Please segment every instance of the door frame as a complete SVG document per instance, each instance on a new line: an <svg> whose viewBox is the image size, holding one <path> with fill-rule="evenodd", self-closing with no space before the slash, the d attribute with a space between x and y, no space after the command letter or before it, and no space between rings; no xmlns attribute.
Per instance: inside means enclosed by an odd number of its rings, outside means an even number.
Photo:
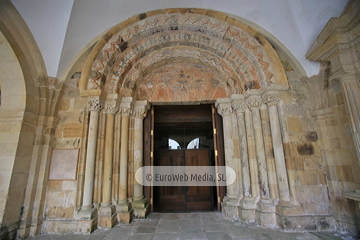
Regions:
<svg viewBox="0 0 360 240"><path fill-rule="evenodd" d="M215 159L215 168L219 166L225 166L224 142L222 122L222 117L218 113L216 107L211 103L211 115L213 131L214 147L214 151L213 155ZM154 136L155 114L155 108L153 104L150 110L144 120L144 128L143 137L144 141L143 158L144 159L143 166L154 166ZM222 210L221 202L226 194L226 186L222 186L216 185L216 202L217 210L220 211ZM150 212L154 212L154 190L153 186L144 186L144 194L149 203L150 207Z"/></svg>

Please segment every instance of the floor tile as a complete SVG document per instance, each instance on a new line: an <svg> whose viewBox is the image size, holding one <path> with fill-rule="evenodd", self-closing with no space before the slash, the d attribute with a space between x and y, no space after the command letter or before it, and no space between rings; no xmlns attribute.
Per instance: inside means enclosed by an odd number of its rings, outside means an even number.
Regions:
<svg viewBox="0 0 360 240"><path fill-rule="evenodd" d="M136 234L143 233L155 233L156 228L154 227L146 227L141 226L137 227L134 233L138 233Z"/></svg>
<svg viewBox="0 0 360 240"><path fill-rule="evenodd" d="M179 237L179 233L155 233L153 240L176 240L180 239Z"/></svg>
<svg viewBox="0 0 360 240"><path fill-rule="evenodd" d="M197 231L181 231L180 234L180 239L183 240L188 240L197 239L206 240L208 239L206 234L205 232L200 230L195 230Z"/></svg>
<svg viewBox="0 0 360 240"><path fill-rule="evenodd" d="M233 240L230 235L222 232L213 232L209 233L206 233L209 240Z"/></svg>

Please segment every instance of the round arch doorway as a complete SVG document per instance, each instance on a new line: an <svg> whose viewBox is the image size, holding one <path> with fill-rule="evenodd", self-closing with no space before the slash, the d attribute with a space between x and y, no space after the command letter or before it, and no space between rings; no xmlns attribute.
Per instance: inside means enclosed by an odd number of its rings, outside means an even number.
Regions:
<svg viewBox="0 0 360 240"><path fill-rule="evenodd" d="M144 122L144 165L147 166L224 166L223 142L221 117L217 113L214 106L210 104L205 104L201 105L154 106L153 107ZM160 187L144 187L145 196L150 200L150 211L171 212L181 212L221 210L221 202L226 192L226 187L214 186L197 186L175 187L162 186Z"/></svg>

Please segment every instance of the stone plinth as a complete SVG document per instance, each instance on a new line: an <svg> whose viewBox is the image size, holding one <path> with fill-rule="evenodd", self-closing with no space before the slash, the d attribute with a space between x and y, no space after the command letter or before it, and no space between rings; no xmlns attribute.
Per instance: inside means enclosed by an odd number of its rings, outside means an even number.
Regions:
<svg viewBox="0 0 360 240"><path fill-rule="evenodd" d="M247 222L252 222L256 220L255 211L256 207L257 199L253 197L243 197L245 198L240 201L239 215L241 220L243 220Z"/></svg>
<svg viewBox="0 0 360 240"><path fill-rule="evenodd" d="M99 208L98 215L98 226L101 228L111 228L115 225L116 221L116 211L115 206L109 204L107 205L101 204L103 205Z"/></svg>
<svg viewBox="0 0 360 240"><path fill-rule="evenodd" d="M120 223L129 223L132 221L133 215L133 210L131 209L131 205L130 203L126 201L121 203L116 206L117 217L117 221Z"/></svg>
<svg viewBox="0 0 360 240"><path fill-rule="evenodd" d="M257 204L256 215L256 219L259 224L264 227L269 227L271 228L276 227L275 207L275 205L272 199L261 199Z"/></svg>
<svg viewBox="0 0 360 240"><path fill-rule="evenodd" d="M74 214L74 218L79 220L78 221L76 228L76 232L87 234L89 234L94 231L97 227L98 219L98 212L96 208L93 208L85 209L84 208L79 211L77 211L75 210Z"/></svg>

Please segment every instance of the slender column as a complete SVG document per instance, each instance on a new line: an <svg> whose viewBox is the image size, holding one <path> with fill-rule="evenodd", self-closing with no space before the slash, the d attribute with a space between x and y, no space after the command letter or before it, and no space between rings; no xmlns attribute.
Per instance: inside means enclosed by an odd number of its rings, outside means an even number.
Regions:
<svg viewBox="0 0 360 240"><path fill-rule="evenodd" d="M91 233L97 224L97 217L98 211L93 205L94 182L95 178L95 164L97 149L97 142L99 122L99 112L102 108L104 104L102 99L98 96L93 96L88 98L87 110L90 111L89 121L89 125L87 142L85 164L84 184L83 191L82 205L79 211L75 209L74 217L81 220L82 224L77 225L77 232L86 233Z"/></svg>
<svg viewBox="0 0 360 240"><path fill-rule="evenodd" d="M101 206L99 210L99 226L103 228L111 228L115 223L116 218L115 210L115 206L111 203L112 183L112 168L113 164L112 162L113 158L114 144L114 129L115 113L118 111L117 94L109 94L108 99L105 103L106 124L105 139L104 164L103 180L102 197L102 201Z"/></svg>
<svg viewBox="0 0 360 240"><path fill-rule="evenodd" d="M118 113L115 116L115 120L114 147L113 169L113 181L112 196L113 202L118 202L119 198L119 180L120 160L120 146L121 126L121 115L122 114Z"/></svg>
<svg viewBox="0 0 360 240"><path fill-rule="evenodd" d="M240 154L239 141L239 133L237 117L235 112L233 111L234 112L230 115L232 120L231 129L232 136L233 142L233 152L234 150L233 160L235 163L235 170L234 168L236 175L236 190L235 194L236 194L238 199L241 200L243 197L242 175L241 166Z"/></svg>
<svg viewBox="0 0 360 240"><path fill-rule="evenodd" d="M222 116L223 122L224 143L225 161L226 166L232 168L236 173L237 169L237 165L234 157L234 147L233 134L238 134L232 132L233 116L232 117L233 111L230 99L224 98L217 99L215 106L217 107L218 113ZM238 205L239 207L238 190L238 186L237 188L238 180L229 185L227 182L227 191L226 195L223 200L222 205L222 210L225 216L231 218L235 218L239 216Z"/></svg>
<svg viewBox="0 0 360 240"><path fill-rule="evenodd" d="M262 100L260 96L250 96L246 101L252 113L253 126L254 128L255 142L256 154L258 163L260 191L261 198L269 198L269 188L268 183L267 168L265 156L265 151L263 138L262 127L259 108L260 108L262 104Z"/></svg>
<svg viewBox="0 0 360 240"><path fill-rule="evenodd" d="M252 197L257 197L260 195L260 191L258 181L258 170L256 156L255 145L253 128L252 119L252 115L249 109L245 109L245 121L247 137L248 149L249 164L250 168L251 186L251 193Z"/></svg>
<svg viewBox="0 0 360 240"><path fill-rule="evenodd" d="M134 126L134 177L137 170L143 166L143 120L146 116L147 112L150 107L149 103L146 101L136 101L133 114L135 119ZM134 178L134 201L133 203L134 217L139 218L145 218L149 208L149 205L146 198L144 198L143 191L143 186L141 185Z"/></svg>
<svg viewBox="0 0 360 240"><path fill-rule="evenodd" d="M244 114L245 110L247 107L245 102L242 97L239 99L233 100L232 105L233 108L236 113L238 125L239 141L240 149L241 165L242 177L243 191L244 197L250 197L251 195L251 184L249 167L248 156L248 149L246 136L246 132Z"/></svg>
<svg viewBox="0 0 360 240"><path fill-rule="evenodd" d="M236 171L236 165L233 159L234 155L234 149L232 135L231 127L232 121L231 115L233 111L232 112L232 108L230 100L225 98L220 98L222 99L217 99L216 104L217 109L219 114L222 116L223 120L224 143L225 159L226 165ZM230 185L227 186L227 194L226 198L230 201L235 199L237 198L236 189L236 181Z"/></svg>
<svg viewBox="0 0 360 240"><path fill-rule="evenodd" d="M268 92L263 95L263 99L266 103L268 107L270 120L271 132L275 159L275 163L279 190L279 197L282 202L290 202L290 196L288 180L286 169L283 145L281 135L280 124L277 106L279 99L278 94L273 92Z"/></svg>
<svg viewBox="0 0 360 240"><path fill-rule="evenodd" d="M121 102L119 111L122 115L121 126L121 136L120 159L120 201L116 207L118 214L118 221L122 223L128 223L131 221L132 215L131 209L131 205L128 201L127 191L128 159L128 147L129 141L128 143L129 131L129 117L132 112L133 104L133 98L129 97L124 97Z"/></svg>
<svg viewBox="0 0 360 240"><path fill-rule="evenodd" d="M87 149L86 158L85 172L84 191L82 210L88 210L92 208L93 204L92 197L93 197L94 177L94 172L96 152L97 135L98 131L99 110L103 107L100 97L92 97L88 99L88 109L90 112L89 130L88 137Z"/></svg>
<svg viewBox="0 0 360 240"><path fill-rule="evenodd" d="M271 139L270 120L267 107L263 104L260 110L261 112L262 127L263 131L265 149L265 153L267 165L268 175L269 184L270 196L273 199L279 199L278 187L277 184L276 172L274 154L272 141Z"/></svg>

